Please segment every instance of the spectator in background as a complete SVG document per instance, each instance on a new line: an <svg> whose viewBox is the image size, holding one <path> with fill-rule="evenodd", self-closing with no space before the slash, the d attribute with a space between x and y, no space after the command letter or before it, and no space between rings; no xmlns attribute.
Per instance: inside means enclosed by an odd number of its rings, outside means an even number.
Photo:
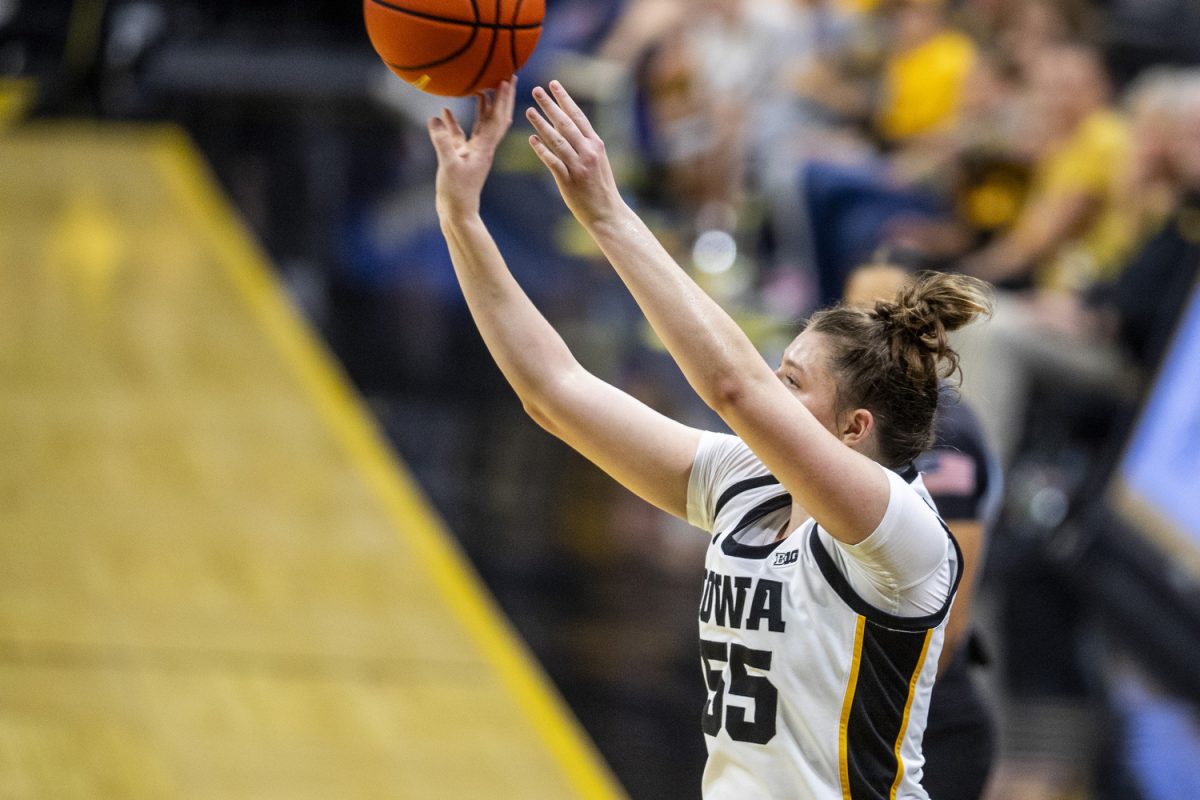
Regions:
<svg viewBox="0 0 1200 800"><path fill-rule="evenodd" d="M1121 353L1145 374L1159 362L1187 301L1194 296L1200 274L1200 72L1149 75L1131 100L1135 113L1151 116L1134 120L1135 129L1152 131L1152 139L1138 148L1134 174L1159 186L1173 200L1170 212L1113 283L1098 287L1083 299L1026 319L1024 332L1013 326L992 352L1002 358L988 365L1004 372L1016 363L1030 372L1004 373L998 385L1028 384L1030 374L1056 388L1066 388L1078 353L1097 350ZM1005 730L1009 747L995 777L994 800L1032 800L1084 796L1098 755L1096 744L1108 726L1097 725L1096 700L1089 689L1103 663L1082 655L1078 626L1088 609L1071 587L1063 585L1062 574L1037 549L1021 554L1008 566L1002 588L1008 697ZM1052 419L1051 427L1066 427Z"/></svg>
<svg viewBox="0 0 1200 800"><path fill-rule="evenodd" d="M896 0L892 46L884 65L880 89L882 101L875 115L875 127L884 143L895 146L915 137L939 131L953 124L962 100L964 85L975 61L976 47L968 36L951 25L945 0Z"/></svg>
<svg viewBox="0 0 1200 800"><path fill-rule="evenodd" d="M1033 73L1031 112L1036 123L1030 132L1034 165L1031 193L1012 230L970 260L968 270L995 283L1021 286L1031 283L1042 289L1061 292L1082 291L1101 280L1112 279L1135 238L1134 221L1121 197L1130 163L1130 141L1127 123L1109 104L1110 91L1098 51L1083 45L1066 45L1051 48L1038 57Z"/></svg>
<svg viewBox="0 0 1200 800"><path fill-rule="evenodd" d="M855 34L844 36L845 49L824 55L796 75L792 88L798 95L840 117L843 122L862 126L874 139L890 148L950 126L956 118L966 79L974 62L976 47L970 38L952 24L946 0L891 0L871 6L870 10L856 9Z"/></svg>
<svg viewBox="0 0 1200 800"><path fill-rule="evenodd" d="M1125 105L1130 121L1133 149L1133 167L1128 171L1127 184L1121 192L1137 219L1138 230L1157 231L1175 208L1181 188L1178 183L1172 150L1176 134L1176 120L1179 104L1188 95L1187 85L1195 74L1168 68L1159 68L1145 72L1128 88Z"/></svg>
<svg viewBox="0 0 1200 800"><path fill-rule="evenodd" d="M922 785L934 800L980 800L995 756L995 734L993 718L972 678L971 666L984 663L982 650L972 631L972 605L987 546L987 531L1001 493L1000 469L974 414L948 386L942 392L935 421L935 441L932 448L915 462L940 514L953 533L963 551L964 571L949 621L923 742L925 764ZM908 268L882 259L853 270L845 287L844 303L870 311L877 302L891 302L913 277Z"/></svg>
<svg viewBox="0 0 1200 800"><path fill-rule="evenodd" d="M1084 301L1075 331L1113 342L1145 371L1154 369L1164 352L1177 319L1194 290L1200 268L1200 70L1191 70L1176 77L1168 83L1173 107L1163 128L1168 133L1162 150L1150 148L1142 153L1147 162L1141 173L1147 180L1169 178L1171 187L1158 189L1174 199L1173 206L1155 233L1140 249L1114 283L1098 286Z"/></svg>
<svg viewBox="0 0 1200 800"><path fill-rule="evenodd" d="M1003 454L1011 460L1017 446L1029 390L1038 378L1060 387L1092 387L1110 395L1132 397L1146 371L1153 368L1168 337L1171 326L1194 281L1200 227L1200 115L1200 73L1190 72L1179 75L1159 75L1135 96L1135 129L1147 132L1130 170L1141 184L1127 190L1132 197L1156 197L1172 206L1157 230L1112 281L1097 282L1081 293L1041 292L1029 296L997 298L997 312L986 335L964 338L964 394L974 400L987 426L1005 445Z"/></svg>
<svg viewBox="0 0 1200 800"><path fill-rule="evenodd" d="M777 77L796 49L795 18L790 3L779 0L752 3L748 0L705 0L673 7L660 2L634 4L602 50L614 54L643 54L638 76L641 132L646 156L663 168L669 193L665 198L692 212L714 202L736 208L745 190L747 153L760 149L761 142L777 128L778 109L785 104ZM630 17L645 21L656 35L648 36L629 21Z"/></svg>
<svg viewBox="0 0 1200 800"><path fill-rule="evenodd" d="M953 260L962 253L987 243L992 236L1012 226L1024 202L1029 182L1029 155L1015 144L1024 140L1028 121L1028 101L1013 64L997 50L984 47L978 51L967 79L955 124L937 134L925 136L891 157L894 173L906 183L923 187L945 198L954 218L936 222L919 219L910 231L903 218L891 220L884 236L895 242L906 242L933 263Z"/></svg>
<svg viewBox="0 0 1200 800"><path fill-rule="evenodd" d="M1006 3L1000 18L1001 25L988 36L1000 50L1009 54L1018 70L1026 79L1032 80L1042 55L1056 47L1075 41L1088 40L1091 32L1090 15L1091 7L1088 0L1016 0Z"/></svg>
<svg viewBox="0 0 1200 800"><path fill-rule="evenodd" d="M807 90L840 98L851 95L845 84L857 85L862 103L861 120L873 134L873 150L855 160L836 158L814 160L804 167L800 180L805 216L812 231L812 257L822 304L838 298L849 271L884 243L893 224L905 219L919 229L936 228L952 214L954 180L959 154L969 147L965 141L984 125L971 127L969 119L994 123L1007 99L997 99L1008 87L1006 80L985 80L1000 73L991 57L983 58L968 36L953 25L946 4L937 0L898 0L881 8L890 37L876 82L864 81L851 74L812 83ZM853 114L853 103L838 100L843 113ZM1006 130L1011 126L991 124L991 130Z"/></svg>

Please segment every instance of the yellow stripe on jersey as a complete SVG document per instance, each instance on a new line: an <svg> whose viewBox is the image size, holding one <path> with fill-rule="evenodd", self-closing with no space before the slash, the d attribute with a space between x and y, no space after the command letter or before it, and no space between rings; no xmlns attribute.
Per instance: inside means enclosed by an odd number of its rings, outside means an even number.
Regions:
<svg viewBox="0 0 1200 800"><path fill-rule="evenodd" d="M899 731L894 748L897 764L897 773L889 797L894 800L904 774L904 766L901 756L902 744L904 740L916 686L920 677L933 633L933 629L926 632L921 652L911 677L909 684L908 693Z"/></svg>
<svg viewBox="0 0 1200 800"><path fill-rule="evenodd" d="M862 652L866 618L860 615L857 619L853 657L844 700L839 727L839 752L840 776L842 791L842 800L851 800L850 779L848 765L848 751L847 734L850 714L857 685ZM911 702L911 690L908 702Z"/></svg>

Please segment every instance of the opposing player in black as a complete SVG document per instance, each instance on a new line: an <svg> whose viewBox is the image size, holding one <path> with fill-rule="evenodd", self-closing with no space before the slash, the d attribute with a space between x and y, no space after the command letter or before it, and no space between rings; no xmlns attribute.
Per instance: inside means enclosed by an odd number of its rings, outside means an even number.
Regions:
<svg viewBox="0 0 1200 800"><path fill-rule="evenodd" d="M710 753L702 787L706 798L816 800L832 798L923 800L921 740L949 610L961 574L962 554L935 511L912 463L931 443L941 377L957 363L946 334L978 318L990 305L982 282L960 276L928 275L869 312L840 307L817 313L787 350L778 369L770 368L729 316L688 277L620 198L604 148L584 114L559 84L533 90L540 109L526 112L537 133L529 142L553 176L570 210L599 244L700 397L719 413L736 435L705 433L670 420L585 371L517 285L480 217L479 199L497 144L510 126L514 87L503 83L495 97L481 99L474 132L469 138L448 111L428 125L438 157L437 210L467 304L495 360L533 418L647 501L706 530L711 536L700 615L702 665L709 690L702 723Z"/></svg>

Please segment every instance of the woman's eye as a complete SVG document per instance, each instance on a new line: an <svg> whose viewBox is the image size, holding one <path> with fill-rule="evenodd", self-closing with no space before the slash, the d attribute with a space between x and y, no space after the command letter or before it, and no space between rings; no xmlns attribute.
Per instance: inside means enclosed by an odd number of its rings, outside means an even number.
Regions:
<svg viewBox="0 0 1200 800"><path fill-rule="evenodd" d="M798 389L799 385L795 379L789 375L785 375L785 379L788 384Z"/></svg>

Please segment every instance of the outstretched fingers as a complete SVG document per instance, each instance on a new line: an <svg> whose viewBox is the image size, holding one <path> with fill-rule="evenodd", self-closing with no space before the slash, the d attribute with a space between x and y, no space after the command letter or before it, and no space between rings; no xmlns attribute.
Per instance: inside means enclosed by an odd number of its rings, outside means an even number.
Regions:
<svg viewBox="0 0 1200 800"><path fill-rule="evenodd" d="M559 81L553 79L549 84L550 91L557 103L573 123L584 136L593 138L598 137L587 116L569 94Z"/></svg>
<svg viewBox="0 0 1200 800"><path fill-rule="evenodd" d="M456 146L466 140L466 134L453 113L448 107L443 107L441 117L450 138L452 144Z"/></svg>
<svg viewBox="0 0 1200 800"><path fill-rule="evenodd" d="M535 153L556 179L567 179L570 175L569 170L564 162L543 140L539 134L529 136L529 142Z"/></svg>
<svg viewBox="0 0 1200 800"><path fill-rule="evenodd" d="M571 143L565 138L555 126L548 121L535 109L531 107L526 110L526 116L536 132L538 138L556 157L565 162L575 159L579 156Z"/></svg>
<svg viewBox="0 0 1200 800"><path fill-rule="evenodd" d="M463 139L462 133L456 121L448 122L445 114L428 119L427 128L430 138L438 157L439 162L443 162L453 157ZM452 114L449 119L453 120Z"/></svg>
<svg viewBox="0 0 1200 800"><path fill-rule="evenodd" d="M497 91L496 99L497 113L500 119L511 122L515 106L515 97L518 78L515 74L507 80L501 83Z"/></svg>
<svg viewBox="0 0 1200 800"><path fill-rule="evenodd" d="M538 106L526 109L526 115L536 134L529 139L532 148L554 177L561 195L576 218L586 225L619 211L621 200L603 142L595 133L584 115L556 81L550 85L562 100L563 106L543 88L535 88L533 94ZM586 130L576 123L571 112L586 126Z"/></svg>
<svg viewBox="0 0 1200 800"><path fill-rule="evenodd" d="M477 95L476 134L482 134L499 142L511 124L515 102L516 76L500 83L496 89L481 92Z"/></svg>
<svg viewBox="0 0 1200 800"><path fill-rule="evenodd" d="M476 94L476 126L483 124L490 116L495 104L494 100L489 91L481 91Z"/></svg>
<svg viewBox="0 0 1200 800"><path fill-rule="evenodd" d="M534 87L533 96L545 117L554 127L560 136L577 152L582 150L586 140L586 136L565 111L559 105L551 94L541 87Z"/></svg>
<svg viewBox="0 0 1200 800"><path fill-rule="evenodd" d="M427 130L435 150L439 156L443 155L445 148L448 146L446 141L447 133L445 129L444 123L440 117L432 117L427 122Z"/></svg>

